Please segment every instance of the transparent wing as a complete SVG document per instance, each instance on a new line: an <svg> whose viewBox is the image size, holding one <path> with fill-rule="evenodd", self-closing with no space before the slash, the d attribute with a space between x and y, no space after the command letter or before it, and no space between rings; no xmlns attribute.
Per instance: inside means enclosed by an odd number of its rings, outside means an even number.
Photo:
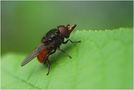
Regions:
<svg viewBox="0 0 134 90"><path fill-rule="evenodd" d="M42 42L39 46L38 45L34 51L33 49L33 52L29 55L22 61L21 66L23 66L30 62L32 60L40 53L43 48L46 48Z"/></svg>

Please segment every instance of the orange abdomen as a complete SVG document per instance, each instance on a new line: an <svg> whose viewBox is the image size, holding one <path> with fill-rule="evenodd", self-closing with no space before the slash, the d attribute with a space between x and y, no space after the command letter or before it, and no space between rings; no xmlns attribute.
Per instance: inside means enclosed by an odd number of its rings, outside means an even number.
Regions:
<svg viewBox="0 0 134 90"><path fill-rule="evenodd" d="M46 60L48 53L48 51L45 47L39 54L37 57L39 62L42 63Z"/></svg>

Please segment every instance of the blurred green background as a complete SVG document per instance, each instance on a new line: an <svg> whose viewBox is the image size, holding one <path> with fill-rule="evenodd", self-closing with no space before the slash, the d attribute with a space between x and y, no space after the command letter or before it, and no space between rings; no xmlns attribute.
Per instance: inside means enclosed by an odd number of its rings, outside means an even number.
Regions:
<svg viewBox="0 0 134 90"><path fill-rule="evenodd" d="M1 20L2 18L2 55L9 52L27 53L31 51L40 41L40 40L45 33L50 29L56 27L57 25L64 24L76 24L78 25L77 30L81 30L85 29L90 30L88 29L97 30L101 30L118 28L123 27L132 27L133 25L133 2L131 1L3 1L1 2L2 8L2 15Z"/></svg>

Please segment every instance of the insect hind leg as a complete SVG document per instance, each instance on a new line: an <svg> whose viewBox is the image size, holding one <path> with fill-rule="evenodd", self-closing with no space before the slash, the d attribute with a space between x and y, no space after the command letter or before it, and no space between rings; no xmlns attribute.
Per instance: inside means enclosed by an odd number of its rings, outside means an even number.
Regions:
<svg viewBox="0 0 134 90"><path fill-rule="evenodd" d="M50 70L50 66L51 66L50 62L47 58L47 62L46 60L48 67L48 71L46 75L49 75Z"/></svg>
<svg viewBox="0 0 134 90"><path fill-rule="evenodd" d="M45 60L44 59L44 64L47 63L48 69L48 71L46 75L49 75L50 70L50 66L51 66L50 62L48 58L50 55L56 52L56 48L51 52L50 52Z"/></svg>
<svg viewBox="0 0 134 90"><path fill-rule="evenodd" d="M48 52L50 53L48 54L46 59L44 60L44 64L45 64L49 56L56 52L56 47L52 52Z"/></svg>

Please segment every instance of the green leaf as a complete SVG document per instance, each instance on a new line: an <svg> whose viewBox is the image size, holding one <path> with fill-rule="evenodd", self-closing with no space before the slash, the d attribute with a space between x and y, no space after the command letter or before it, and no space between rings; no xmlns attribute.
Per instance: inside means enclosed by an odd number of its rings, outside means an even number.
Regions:
<svg viewBox="0 0 134 90"><path fill-rule="evenodd" d="M47 65L39 64L37 60L36 59L27 64L26 66L22 67L20 66L21 62L26 56L21 54L11 53L7 54L2 57L2 72L2 81L1 79L3 89L10 88L15 88L13 89L22 88L34 88L38 89L49 88L53 89L58 88L56 89L62 88L66 89L73 88L80 88L99 89L128 89L132 88L132 67L133 61L132 54L133 56L132 49L133 51L132 44L133 33L132 29L126 28L119 28L121 29L111 30L102 30L98 31L88 30L77 31L72 33L71 38L71 39L75 41L77 40L81 40L81 43L77 44L73 44L69 43L65 45L62 45L62 47L66 52L72 56L72 59L70 59L64 54L59 51L58 51L50 57L51 65L51 70L49 75L48 76L46 75L47 71Z"/></svg>

